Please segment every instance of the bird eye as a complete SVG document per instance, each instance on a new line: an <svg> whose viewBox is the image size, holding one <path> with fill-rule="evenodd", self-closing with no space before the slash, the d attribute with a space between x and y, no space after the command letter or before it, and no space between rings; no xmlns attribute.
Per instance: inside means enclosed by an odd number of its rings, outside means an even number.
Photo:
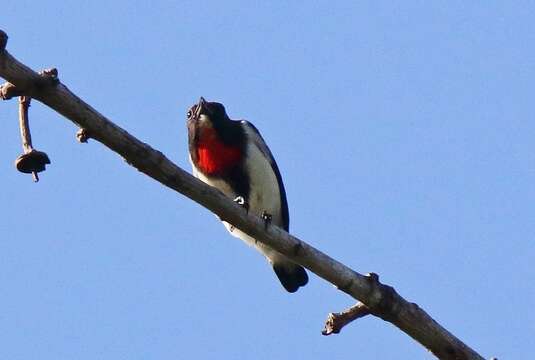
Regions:
<svg viewBox="0 0 535 360"><path fill-rule="evenodd" d="M192 116L192 112L190 109L187 113L187 118L190 118Z"/></svg>

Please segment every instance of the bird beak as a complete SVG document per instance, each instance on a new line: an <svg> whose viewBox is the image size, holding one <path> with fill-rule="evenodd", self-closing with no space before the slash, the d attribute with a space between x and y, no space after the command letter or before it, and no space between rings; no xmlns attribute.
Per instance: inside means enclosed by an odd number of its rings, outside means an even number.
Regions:
<svg viewBox="0 0 535 360"><path fill-rule="evenodd" d="M198 118L203 110L204 107L207 102L206 101L203 97L200 97L199 101L196 107L196 117Z"/></svg>

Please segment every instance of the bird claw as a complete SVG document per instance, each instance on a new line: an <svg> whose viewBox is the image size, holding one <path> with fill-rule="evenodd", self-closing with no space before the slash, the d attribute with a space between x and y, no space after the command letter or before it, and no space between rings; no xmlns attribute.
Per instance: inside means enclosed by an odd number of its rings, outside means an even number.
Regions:
<svg viewBox="0 0 535 360"><path fill-rule="evenodd" d="M249 204L248 203L245 199L245 198L241 196L237 196L233 201L237 203L237 204L241 206L248 212L249 208Z"/></svg>
<svg viewBox="0 0 535 360"><path fill-rule="evenodd" d="M268 226L271 223L272 219L272 215L268 213L265 211L263 211L261 217L264 221L266 231Z"/></svg>

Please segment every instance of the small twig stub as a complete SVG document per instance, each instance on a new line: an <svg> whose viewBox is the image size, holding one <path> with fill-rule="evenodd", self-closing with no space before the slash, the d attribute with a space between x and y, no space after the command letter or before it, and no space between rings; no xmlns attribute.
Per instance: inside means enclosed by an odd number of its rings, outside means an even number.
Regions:
<svg viewBox="0 0 535 360"><path fill-rule="evenodd" d="M78 142L83 143L87 143L87 142L90 137L86 129L82 128L78 130L76 134L76 139L77 137Z"/></svg>
<svg viewBox="0 0 535 360"><path fill-rule="evenodd" d="M370 312L367 306L360 302L357 303L357 304L344 311L340 313L331 313L328 315L322 335L328 336L326 335L336 334L340 332L342 328L351 322L359 318L366 316L370 314Z"/></svg>

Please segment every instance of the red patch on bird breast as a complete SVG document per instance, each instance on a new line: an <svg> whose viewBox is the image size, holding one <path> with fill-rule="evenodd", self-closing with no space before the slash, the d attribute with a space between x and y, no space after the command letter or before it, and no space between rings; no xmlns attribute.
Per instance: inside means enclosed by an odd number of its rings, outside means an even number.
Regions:
<svg viewBox="0 0 535 360"><path fill-rule="evenodd" d="M213 128L206 128L201 131L201 135L198 140L197 147L197 167L204 173L208 175L215 175L222 174L237 164L238 164L242 157L242 152L239 147L229 145L225 144L221 141Z"/></svg>

